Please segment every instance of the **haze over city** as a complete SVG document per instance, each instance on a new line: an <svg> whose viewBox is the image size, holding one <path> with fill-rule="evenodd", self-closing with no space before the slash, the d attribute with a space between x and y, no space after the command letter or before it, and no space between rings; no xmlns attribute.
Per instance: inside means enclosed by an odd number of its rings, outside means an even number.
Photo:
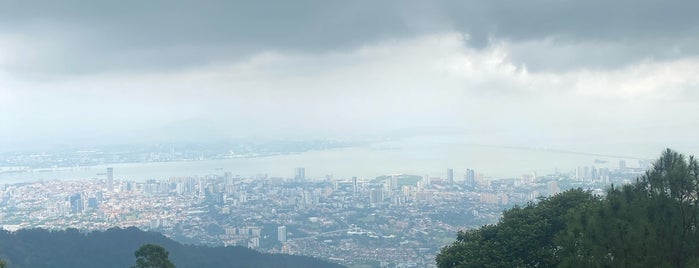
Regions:
<svg viewBox="0 0 699 268"><path fill-rule="evenodd" d="M664 147L696 149L697 114L698 26L695 2L625 1L506 2L478 1L295 1L215 2L207 3L156 1L97 2L64 1L60 2L5 1L0 12L0 136L4 150L66 145L246 139L352 138L437 128L472 135L473 143L522 146L652 156ZM628 147L643 148L642 154Z"/></svg>
<svg viewBox="0 0 699 268"><path fill-rule="evenodd" d="M162 1L0 1L0 268L49 267L155 267L146 262L162 263L157 267L396 267L687 267L699 264L699 200L699 163L690 156L699 151L699 15L699 2L642 0L424 1Z"/></svg>

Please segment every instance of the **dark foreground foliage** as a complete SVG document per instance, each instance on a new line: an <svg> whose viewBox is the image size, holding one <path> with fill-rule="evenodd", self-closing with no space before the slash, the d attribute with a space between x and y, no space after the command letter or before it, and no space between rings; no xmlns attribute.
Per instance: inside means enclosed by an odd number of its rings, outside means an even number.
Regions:
<svg viewBox="0 0 699 268"><path fill-rule="evenodd" d="M638 178L635 183L621 187L611 187L604 198L594 197L580 189L568 191L526 206L513 208L503 213L503 217L497 224L459 233L456 242L442 249L436 260L439 267L677 267L699 267L699 165L695 159L667 149L646 174Z"/></svg>
<svg viewBox="0 0 699 268"><path fill-rule="evenodd" d="M456 242L449 246L445 247L437 257L437 264L442 267L555 267L559 261L556 255L557 247L554 242L555 235L566 227L565 215L573 208L585 203L594 201L594 197L589 193L580 189L575 189L541 200L537 203L531 203L524 207L517 206L503 213L503 217L497 224L484 226L478 229L459 233Z"/></svg>
<svg viewBox="0 0 699 268"><path fill-rule="evenodd" d="M197 268L214 267L218 268L251 267L328 267L332 268L343 266L308 257L262 253L242 247L210 247L187 245L181 244L154 232L145 232L135 228L120 229L116 228L101 232L94 232L85 234L73 229L62 231L49 231L42 229L21 230L13 233L6 231L0 231L0 259L7 261L7 267L14 268L30 268L41 267L64 268L87 267L120 268L131 267L135 261L134 252L145 244L153 244L161 246L169 251L169 259L178 268Z"/></svg>
<svg viewBox="0 0 699 268"><path fill-rule="evenodd" d="M606 198L594 203L580 207L570 214L568 220L568 228L558 235L557 243L561 248L561 267L698 267L699 251L699 166L693 157L687 157L668 149L662 155L654 164L653 168L637 179L635 183L621 187L611 187L607 192Z"/></svg>
<svg viewBox="0 0 699 268"><path fill-rule="evenodd" d="M169 259L169 252L164 248L158 245L152 244L145 244L138 249L134 254L137 258L135 266L132 266L132 268L176 268L173 263Z"/></svg>

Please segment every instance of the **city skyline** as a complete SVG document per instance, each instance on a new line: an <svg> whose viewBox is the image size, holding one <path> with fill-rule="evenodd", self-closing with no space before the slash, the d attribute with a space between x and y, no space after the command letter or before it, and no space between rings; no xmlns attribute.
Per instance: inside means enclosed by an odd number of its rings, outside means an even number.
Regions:
<svg viewBox="0 0 699 268"><path fill-rule="evenodd" d="M516 178L499 179L489 178L477 173L473 181L465 180L451 181L449 174L460 171L446 168L446 174L417 176L395 174L378 178L347 178L298 179L299 167L289 171L286 177L247 177L234 175L230 172L134 181L121 179L118 169L112 169L113 182L108 172L91 179L53 180L14 184L0 184L4 197L0 202L0 228L11 231L34 228L56 229L75 228L86 232L131 227L160 232L180 242L212 246L243 246L263 252L307 255L350 266L380 262L417 267L433 267L434 256L454 232L496 222L503 208L525 204L573 188L581 187L597 194L603 193L603 188L611 184L621 185L630 183L634 177L644 172L643 168L629 168L621 161L617 169L584 167L588 171L581 175L576 171L546 175L526 174ZM376 255L376 251L393 253Z"/></svg>
<svg viewBox="0 0 699 268"><path fill-rule="evenodd" d="M117 228L138 240L142 236L162 239L139 248L135 254L139 268L155 246L160 257L171 255L184 268L186 260L229 265L266 266L262 263L246 264L229 246L260 258L295 259L348 267L447 267L468 265L472 259L483 263L477 266L577 266L586 255L596 265L627 264L628 260L680 267L699 263L698 244L677 242L697 237L698 194L699 112L699 1L674 0L498 1L484 0L333 0L79 1L0 1L0 229L10 241L0 253L0 266L16 267L51 256L34 252L54 253L74 261L78 251L31 250L26 238L42 241L49 236L67 247ZM116 263L128 246L114 239L108 247L88 247L92 258L109 247ZM209 256L206 252L224 254L232 260Z"/></svg>

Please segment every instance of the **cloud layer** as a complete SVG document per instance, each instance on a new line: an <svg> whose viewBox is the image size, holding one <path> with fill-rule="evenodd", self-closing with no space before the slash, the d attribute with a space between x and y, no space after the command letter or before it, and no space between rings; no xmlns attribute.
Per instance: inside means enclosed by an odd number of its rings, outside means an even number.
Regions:
<svg viewBox="0 0 699 268"><path fill-rule="evenodd" d="M617 67L645 60L670 60L698 54L699 20L693 11L699 9L699 5L693 1L553 1L532 1L296 1L290 2L268 1L211 1L199 3L184 1L90 1L43 2L21 1L5 3L0 14L0 36L13 56L6 64L13 73L80 73L119 70L178 68L239 60L266 51L298 53L312 53L350 50L387 39L400 39L427 34L458 32L466 37L464 44L469 47L482 48L504 42L517 44L520 49L511 51L513 59L533 70Z"/></svg>
<svg viewBox="0 0 699 268"><path fill-rule="evenodd" d="M24 1L7 4L0 12L0 137L8 144L47 142L159 140L171 135L160 131L180 124L217 133L216 137L321 137L379 133L395 129L444 126L491 132L481 143L581 147L591 144L638 143L666 146L699 147L688 133L697 132L697 107L699 20L690 11L698 9L693 2L641 1L529 1L525 2L461 1L414 2L368 1L312 1L239 3L228 1L207 3L142 1L42 4Z"/></svg>

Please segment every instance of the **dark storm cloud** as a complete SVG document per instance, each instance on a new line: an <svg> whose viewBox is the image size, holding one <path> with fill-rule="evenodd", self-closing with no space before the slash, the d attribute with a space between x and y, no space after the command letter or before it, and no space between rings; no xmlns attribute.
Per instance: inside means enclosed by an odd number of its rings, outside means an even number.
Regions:
<svg viewBox="0 0 699 268"><path fill-rule="evenodd" d="M419 35L459 30L469 37L464 45L481 48L500 42L523 43L545 41L547 46L515 47L511 56L513 60L538 70L555 70L582 67L600 68L617 66L649 59L669 59L697 54L699 41L699 17L694 14L699 8L699 3L694 1L441 1L434 2L413 1L299 1L13 1L0 3L0 35L18 36L30 50L4 68L12 72L69 73L170 68L241 60L253 54L269 50L296 53L319 53L357 48L387 39L399 39ZM557 58L551 57L548 45L556 48Z"/></svg>
<svg viewBox="0 0 699 268"><path fill-rule="evenodd" d="M653 0L631 1L627 0L609 1L599 0L573 1L535 0L533 1L481 1L477 3L465 1L455 1L444 5L446 11L462 31L472 34L475 44L485 44L489 37L502 37L514 40L527 40L551 37L555 37L568 42L611 41L619 41L682 37L698 30L696 11L699 7L699 1L657 1Z"/></svg>
<svg viewBox="0 0 699 268"><path fill-rule="evenodd" d="M384 12L393 8L386 4L372 4L368 7L357 1L338 2L322 1L252 1L244 2L222 1L118 1L38 2L32 5L25 1L17 1L0 7L0 32L20 33L29 43L40 47L38 62L24 62L20 68L32 69L45 64L48 69L65 69L69 71L90 71L94 69L111 68L122 69L210 63L244 57L252 53L268 50L310 52L321 52L359 46L370 40L404 34L408 32L397 12Z"/></svg>
<svg viewBox="0 0 699 268"><path fill-rule="evenodd" d="M628 0L612 1L597 0L573 1L536 0L534 1L482 1L477 3L461 1L455 1L444 5L457 30L470 34L469 44L476 47L484 47L495 41L505 41L519 43L546 41L547 45L539 47L529 47L524 51L515 51L513 56L515 61L526 63L531 67L538 69L558 70L579 67L589 67L596 68L615 67L643 60L663 60L696 55L699 51L699 16L695 15L699 7L699 1L658 1L652 0L632 1Z"/></svg>

